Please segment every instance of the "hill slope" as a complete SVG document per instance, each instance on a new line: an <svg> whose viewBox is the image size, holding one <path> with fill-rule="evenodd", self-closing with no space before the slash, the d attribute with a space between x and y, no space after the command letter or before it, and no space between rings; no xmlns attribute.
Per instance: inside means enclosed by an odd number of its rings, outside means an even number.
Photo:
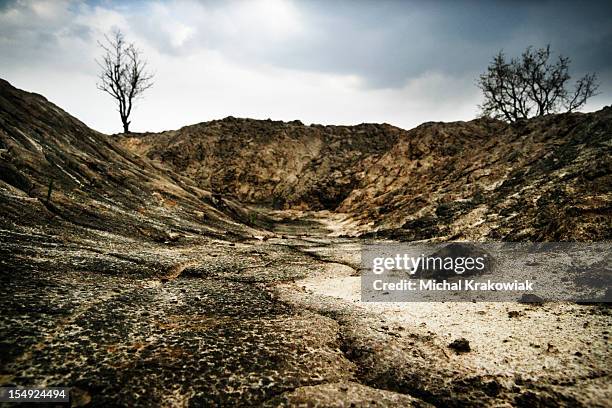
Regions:
<svg viewBox="0 0 612 408"><path fill-rule="evenodd" d="M120 139L123 146L194 180L200 186L243 201L271 205L277 208L328 209L346 213L354 227L344 232L383 236L406 240L439 239L550 240L597 240L611 238L612 172L612 107L594 113L553 115L511 125L487 119L450 123L428 123L407 131L387 125L324 126L230 118L185 127L176 131L131 135Z"/></svg>
<svg viewBox="0 0 612 408"><path fill-rule="evenodd" d="M271 205L276 208L333 209L349 194L369 167L385 152L391 147L403 130L389 125L364 124L356 126L304 126L300 121L286 122L263 120L229 118L184 127L176 131L135 135L131 134L121 139L123 146L150 159L158 161L175 171L191 178L201 187L222 194L232 196L243 202Z"/></svg>
<svg viewBox="0 0 612 408"><path fill-rule="evenodd" d="M248 219L248 215L235 203L215 197L183 177L166 170L161 171L148 162L119 147L112 138L92 130L41 96L16 89L7 82L0 79L0 210L2 214L0 221L3 262L9 262L18 253L43 241L49 246L69 244L77 248L97 249L84 242L89 240L122 246L127 242L151 245L164 245L179 240L186 243L203 239L249 237L256 232L242 223L240 219ZM57 259L69 263L70 259L56 253ZM153 257L144 264L156 264L158 259Z"/></svg>
<svg viewBox="0 0 612 408"><path fill-rule="evenodd" d="M378 230L383 235L409 240L434 238L451 239L534 240L538 241L573 240L599 240L612 238L612 107L594 113L553 115L511 125L479 119L469 122L424 124L404 134L388 152L366 172L365 176L339 208L361 222L360 232Z"/></svg>

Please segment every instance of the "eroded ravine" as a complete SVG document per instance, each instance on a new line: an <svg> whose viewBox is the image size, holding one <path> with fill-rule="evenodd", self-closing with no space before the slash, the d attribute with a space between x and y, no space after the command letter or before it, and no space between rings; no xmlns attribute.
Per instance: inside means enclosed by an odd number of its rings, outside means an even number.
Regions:
<svg viewBox="0 0 612 408"><path fill-rule="evenodd" d="M378 406L441 405L532 405L603 406L612 399L610 375L609 309L602 307L555 303L541 306L475 303L369 304L360 303L358 269L361 240L343 234L368 233L403 239L600 240L609 238L609 191L610 107L596 113L549 116L516 127L484 120L450 124L426 124L410 132L384 125L330 127L230 118L162 134L141 135L139 145L148 152L121 147L121 137L99 134L40 95L21 91L0 79L0 309L0 386L71 386L74 406L256 406L261 405ZM458 336L468 339L473 351L457 355L446 346ZM235 198L294 210L252 209ZM350 217L328 211L304 213L297 208L345 209Z"/></svg>

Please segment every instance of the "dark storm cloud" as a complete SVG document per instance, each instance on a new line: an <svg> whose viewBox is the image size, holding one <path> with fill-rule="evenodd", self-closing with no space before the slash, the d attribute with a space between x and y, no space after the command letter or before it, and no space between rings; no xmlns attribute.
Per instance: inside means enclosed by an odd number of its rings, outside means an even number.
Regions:
<svg viewBox="0 0 612 408"><path fill-rule="evenodd" d="M502 49L510 55L518 55L528 45L539 47L551 44L554 51L572 57L574 70L578 73L597 71L606 76L612 67L612 1L575 2L563 1L301 1L287 3L298 12L300 30L285 39L283 33L261 37L257 31L266 29L266 21L254 21L252 32L236 30L242 34L233 38L230 31L219 30L219 20L227 19L230 25L235 16L225 11L238 3L219 1L185 2L161 2L168 10L167 15L149 18L153 2L98 0L83 2L89 6L112 9L125 14L133 29L141 32L160 52L172 55L181 55L202 47L215 50L242 63L263 63L293 69L360 76L367 86L376 88L401 87L409 79L430 72L462 77L480 72L494 53ZM91 29L83 25L72 24L60 32L55 26L19 21L0 27L0 37L15 38L34 46L52 42L57 35L73 35L87 41L92 39ZM165 24L170 25L170 20L186 24L196 32L188 41L178 44L170 38L172 28L163 30ZM0 10L27 9L28 2L1 1ZM70 8L77 13L82 2L75 1ZM244 21L233 21L238 26Z"/></svg>
<svg viewBox="0 0 612 408"><path fill-rule="evenodd" d="M474 76L483 70L493 54L502 49L510 55L517 55L529 45L540 47L550 44L555 52L571 57L574 62L573 69L576 74L599 70L608 82L612 63L611 43L612 33L612 1L577 2L559 1L462 1L306 1L289 3L297 10L300 29L292 36L262 37L256 32L238 37L219 30L212 18L226 18L231 21L233 15L222 12L229 7L227 2L211 1L198 3L205 17L193 11L181 17L198 31L190 40L191 48L174 44L158 29L159 21L147 20L136 14L132 20L133 26L142 30L161 52L176 55L198 46L214 49L242 63L264 63L286 68L338 74L358 75L369 88L399 88L411 78L432 72L461 77ZM261 28L265 29L266 21L261 21Z"/></svg>
<svg viewBox="0 0 612 408"><path fill-rule="evenodd" d="M510 55L517 55L529 45L540 47L550 43L555 51L571 57L576 71L609 71L612 64L612 1L583 3L575 2L363 2L311 2L299 3L315 31L282 49L264 49L261 56L277 64L295 68L357 74L365 78L368 84L375 87L400 87L408 78L432 71L461 76L481 71L493 54L502 49Z"/></svg>

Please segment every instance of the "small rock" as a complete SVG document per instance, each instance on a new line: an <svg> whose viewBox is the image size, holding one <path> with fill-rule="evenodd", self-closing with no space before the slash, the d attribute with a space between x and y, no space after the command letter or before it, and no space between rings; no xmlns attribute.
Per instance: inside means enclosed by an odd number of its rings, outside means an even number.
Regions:
<svg viewBox="0 0 612 408"><path fill-rule="evenodd" d="M455 340L448 345L448 347L456 351L456 352L461 353L470 352L471 348L468 340L464 338L460 338Z"/></svg>
<svg viewBox="0 0 612 408"><path fill-rule="evenodd" d="M181 234L173 232L169 230L165 232L167 233L166 234L169 242L174 242L178 241L181 236Z"/></svg>
<svg viewBox="0 0 612 408"><path fill-rule="evenodd" d="M540 304L544 303L544 299L534 294L523 294L519 300L520 303L539 304Z"/></svg>
<svg viewBox="0 0 612 408"><path fill-rule="evenodd" d="M72 387L70 394L71 406L74 407L80 407L85 406L90 404L92 398L88 391L76 387Z"/></svg>

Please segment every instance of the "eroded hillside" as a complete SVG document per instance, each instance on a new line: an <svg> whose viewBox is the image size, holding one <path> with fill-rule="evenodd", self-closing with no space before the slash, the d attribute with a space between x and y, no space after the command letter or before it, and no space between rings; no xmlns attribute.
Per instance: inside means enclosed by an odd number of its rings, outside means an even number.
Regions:
<svg viewBox="0 0 612 408"><path fill-rule="evenodd" d="M345 233L374 235L406 240L439 239L545 240L588 240L609 239L612 235L610 216L612 205L612 107L595 113L554 115L510 125L499 121L480 119L468 122L428 123L407 132L387 125L331 126L305 126L298 122L289 123L229 118L156 134L135 135L120 140L124 146L196 181L199 186L243 201L272 205L278 208L327 209L345 213L352 223Z"/></svg>
<svg viewBox="0 0 612 408"><path fill-rule="evenodd" d="M0 81L0 148L2 172L0 176L4 196L1 202L5 226L36 225L52 226L60 222L136 237L165 241L168 232L206 234L230 230L245 232L244 226L239 226L233 213L226 209L236 206L229 202L220 202L207 191L199 188L189 179L165 169L160 171L149 162L120 148L112 138L92 130L41 96L15 89L5 81Z"/></svg>
<svg viewBox="0 0 612 408"><path fill-rule="evenodd" d="M191 178L202 188L233 197L243 202L271 205L277 208L298 208L315 210L335 209L358 184L367 168L371 167L395 142L403 130L389 125L364 124L356 126L327 126L317 125L305 126L300 121L286 122L266 120L239 119L230 117L225 119L202 123L172 131L134 135L120 138L120 142L130 150L161 163L171 169Z"/></svg>
<svg viewBox="0 0 612 408"><path fill-rule="evenodd" d="M611 216L612 212L612 107L594 113L553 115L511 125L482 120L467 122L425 124L404 134L397 144L369 169L361 182L338 209L361 221L360 231L382 230L382 235L409 240L438 238L443 239L501 240L518 241L600 240L612 238Z"/></svg>

